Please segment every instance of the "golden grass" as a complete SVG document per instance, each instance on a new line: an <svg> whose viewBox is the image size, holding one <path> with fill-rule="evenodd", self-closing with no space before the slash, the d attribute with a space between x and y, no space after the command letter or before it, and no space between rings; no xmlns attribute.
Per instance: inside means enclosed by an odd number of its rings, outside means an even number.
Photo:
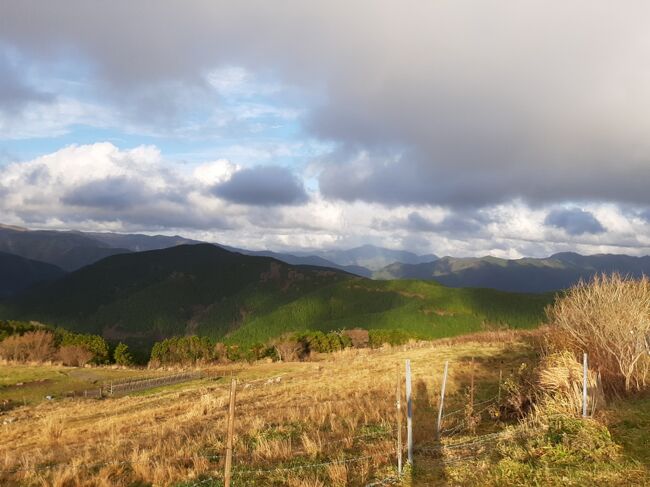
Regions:
<svg viewBox="0 0 650 487"><path fill-rule="evenodd" d="M395 473L395 387L397 366L402 370L405 358L412 360L416 442L429 441L434 435L437 398L444 361L451 360L446 403L448 411L464 405L470 358L474 358L476 366L477 401L496 395L499 369L506 374L530 354L529 346L518 341L490 343L481 337L478 342L467 339L454 345L431 343L375 350L357 350L316 357L316 361L300 363L262 363L237 367L238 386L234 446L234 468L237 485L360 485ZM221 379L188 383L147 394L100 400L72 399L20 408L8 413L14 421L0 427L0 485L125 486L141 483L157 486L191 485L194 480L222 477L229 381ZM234 367L222 366L219 372L235 371Z"/></svg>

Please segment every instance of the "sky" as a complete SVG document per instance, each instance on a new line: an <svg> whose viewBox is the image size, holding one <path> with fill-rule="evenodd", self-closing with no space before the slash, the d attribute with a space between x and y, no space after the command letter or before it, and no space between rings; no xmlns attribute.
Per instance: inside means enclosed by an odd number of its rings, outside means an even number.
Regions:
<svg viewBox="0 0 650 487"><path fill-rule="evenodd" d="M82 0L0 2L0 223L36 228L175 234L252 249L291 250L346 248L366 243L416 252L458 256L541 257L557 252L650 254L650 3L639 1L572 0L567 2L438 0L434 2L373 0L312 2L282 0L237 2L144 0L105 2Z"/></svg>

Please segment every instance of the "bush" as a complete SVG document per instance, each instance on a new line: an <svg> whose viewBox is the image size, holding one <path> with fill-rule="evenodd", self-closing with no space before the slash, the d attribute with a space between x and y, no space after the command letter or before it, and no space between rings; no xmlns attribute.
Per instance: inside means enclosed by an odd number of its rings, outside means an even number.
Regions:
<svg viewBox="0 0 650 487"><path fill-rule="evenodd" d="M195 365L199 363L204 363L212 361L216 358L216 350L215 345L210 338L206 337L190 336L175 337L155 343L152 349L150 363L153 366L168 365Z"/></svg>
<svg viewBox="0 0 650 487"><path fill-rule="evenodd" d="M70 366L84 366L92 360L94 356L92 352L83 347L76 345L65 345L60 348L57 355L59 360L65 365Z"/></svg>
<svg viewBox="0 0 650 487"><path fill-rule="evenodd" d="M27 362L31 361L38 362L43 362L52 359L56 349L54 336L51 332L45 331L34 331L19 335L12 335L0 342L0 357L9 360L13 360L21 362Z"/></svg>
<svg viewBox="0 0 650 487"><path fill-rule="evenodd" d="M32 322L8 321L4 321L0 320L0 341L1 341L13 335L23 335L27 332L34 331L43 330L47 331L46 326L38 323Z"/></svg>
<svg viewBox="0 0 650 487"><path fill-rule="evenodd" d="M125 344L120 342L115 348L113 355L114 360L116 364L124 366L129 366L133 364L133 358L129 351L128 346Z"/></svg>
<svg viewBox="0 0 650 487"><path fill-rule="evenodd" d="M370 339L369 338L369 331L364 329L358 328L348 330L343 330L342 335L350 339L352 347L357 348L365 348L369 346Z"/></svg>
<svg viewBox="0 0 650 487"><path fill-rule="evenodd" d="M78 347L84 349L90 353L91 355L90 361L96 364L108 363L110 356L108 343L101 336L95 335L79 334L60 329L56 329L59 347Z"/></svg>
<svg viewBox="0 0 650 487"><path fill-rule="evenodd" d="M588 352L590 367L601 372L604 386L611 391L622 391L631 392L646 388L650 366L650 280L645 277L638 280L622 277L618 274L608 275L597 276L589 283L581 282L569 290L546 310L550 324L555 327L564 335L562 339L555 338L555 342L562 341L565 347L581 358L583 352Z"/></svg>
<svg viewBox="0 0 650 487"><path fill-rule="evenodd" d="M275 348L279 361L291 361L300 360L307 356L309 352L309 347L307 342L294 335L286 335L281 337L271 344Z"/></svg>
<svg viewBox="0 0 650 487"><path fill-rule="evenodd" d="M369 345L373 348L378 348L385 344L394 345L400 345L406 343L411 339L416 338L413 335L403 330L397 329L391 330L379 329L369 330Z"/></svg>

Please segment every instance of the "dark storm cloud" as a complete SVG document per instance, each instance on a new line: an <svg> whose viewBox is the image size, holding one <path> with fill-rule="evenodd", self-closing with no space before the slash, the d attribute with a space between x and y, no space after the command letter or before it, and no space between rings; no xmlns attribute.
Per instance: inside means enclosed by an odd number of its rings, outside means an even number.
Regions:
<svg viewBox="0 0 650 487"><path fill-rule="evenodd" d="M545 219L545 225L563 229L570 235L575 236L586 234L601 234L607 231L591 212L583 210L579 208L572 208L570 209L557 209L550 212Z"/></svg>
<svg viewBox="0 0 650 487"><path fill-rule="evenodd" d="M18 112L28 104L33 102L42 103L52 102L55 97L51 94L42 92L31 86L21 78L20 70L10 58L8 54L4 52L0 44L0 111L4 111L14 113Z"/></svg>
<svg viewBox="0 0 650 487"><path fill-rule="evenodd" d="M90 64L99 86L119 102L136 106L133 117L160 119L177 114L184 90L203 90L206 71L221 66L242 66L252 71L274 72L286 85L314 92L322 103L305 107L309 134L343 148L322 164L320 187L326 198L373 201L392 205L408 203L482 207L518 198L543 205L563 201L608 201L650 204L650 195L645 186L650 177L650 117L650 73L639 60L650 58L647 23L650 5L639 1L629 8L619 8L610 2L587 0L557 3L456 1L394 3L389 1L271 2L152 1L103 3L100 16L94 1L24 1L3 3L0 12L0 40L36 59L48 60L59 57L72 45L76 56ZM148 89L165 96L147 97Z"/></svg>
<svg viewBox="0 0 650 487"><path fill-rule="evenodd" d="M234 203L257 206L266 205L294 205L306 202L308 198L302 183L291 171L285 168L274 166L259 166L251 169L243 169L233 174L229 180L214 186L213 193L217 196Z"/></svg>
<svg viewBox="0 0 650 487"><path fill-rule="evenodd" d="M123 210L143 202L150 196L147 193L146 186L143 182L123 177L110 177L105 179L92 181L76 188L72 190L61 198L62 202L67 205L79 206L93 208L102 208L114 210Z"/></svg>

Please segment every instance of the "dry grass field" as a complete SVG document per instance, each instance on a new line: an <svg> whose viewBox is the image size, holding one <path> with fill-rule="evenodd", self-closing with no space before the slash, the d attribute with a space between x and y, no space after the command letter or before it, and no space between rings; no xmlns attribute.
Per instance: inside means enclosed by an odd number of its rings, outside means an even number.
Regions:
<svg viewBox="0 0 650 487"><path fill-rule="evenodd" d="M526 345L509 343L441 342L436 344L415 345L383 350L353 350L323 356L314 361L298 363L265 363L233 368L239 383L237 397L234 468L236 485L364 485L375 480L389 479L395 475L396 419L395 396L397 368L403 373L405 358L412 360L414 400L414 428L416 445L434 440L437 397L444 361L451 360L447 402L449 412L464 405L470 358L476 363L476 403L497 394L499 369L509 372L531 355ZM229 381L221 379L196 381L126 397L97 400L71 399L16 409L5 414L0 449L1 484L6 485L217 485L221 484Z"/></svg>
<svg viewBox="0 0 650 487"><path fill-rule="evenodd" d="M240 364L219 367L219 371L238 379L234 448L234 484L238 486L450 485L484 485L476 473L489 467L491 461L482 457L501 447L496 441L505 434L519 434L489 410L490 401L499 394L499 374L505 383L513 374L537 361L529 333L495 332L378 350L352 350L320 356L309 362ZM92 399L67 399L14 409L0 416L0 486L222 486L229 379L200 379L118 398ZM398 368L403 375L405 358L411 360L413 376L415 462L399 482L396 476L396 421L395 394ZM441 376L446 360L450 360L442 443L448 447L436 449L435 430ZM645 466L624 461L621 468L637 469L629 482L616 471L604 479L620 478L618 485L644 485ZM505 483L501 474L493 477L492 485L527 485L521 472ZM475 411L467 412L473 358ZM466 418L479 418L472 421L473 432L468 431ZM580 475L572 485L588 485Z"/></svg>

